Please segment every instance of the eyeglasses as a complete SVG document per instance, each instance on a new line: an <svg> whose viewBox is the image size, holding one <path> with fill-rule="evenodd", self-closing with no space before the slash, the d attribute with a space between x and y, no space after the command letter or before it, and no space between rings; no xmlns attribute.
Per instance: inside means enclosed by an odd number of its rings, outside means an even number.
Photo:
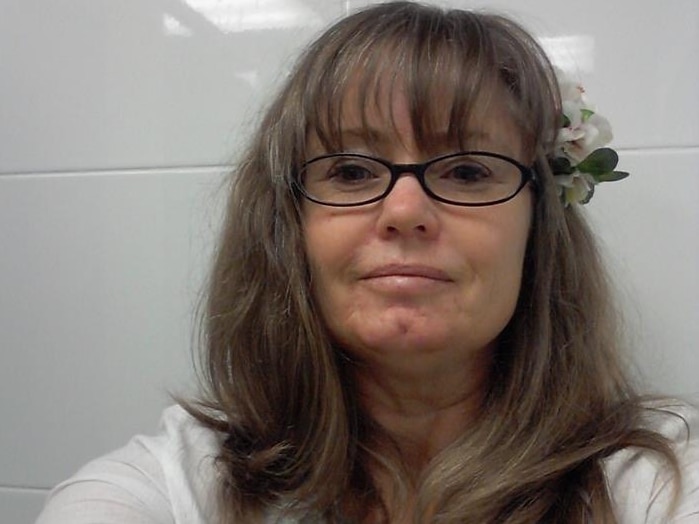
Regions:
<svg viewBox="0 0 699 524"><path fill-rule="evenodd" d="M505 202L515 197L528 182L536 180L532 169L506 156L489 152L475 151L456 153L438 157L424 163L412 164L394 164L385 160L361 154L344 153L321 155L303 164L298 176L297 187L306 198L316 203L329 206L346 207L365 205L381 200L387 196L404 173L412 173L417 179L426 194L437 201L459 206L488 206Z"/></svg>

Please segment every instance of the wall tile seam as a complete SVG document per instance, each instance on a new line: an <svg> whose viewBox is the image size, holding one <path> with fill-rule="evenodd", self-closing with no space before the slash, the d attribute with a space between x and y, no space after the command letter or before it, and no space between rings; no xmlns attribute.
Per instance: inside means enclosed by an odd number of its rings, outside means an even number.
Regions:
<svg viewBox="0 0 699 524"><path fill-rule="evenodd" d="M0 171L0 181L4 178L29 177L69 177L92 176L150 176L170 174L219 174L232 170L235 165L219 164L214 165L170 166L160 166L125 168L97 168L70 170L47 170L7 172ZM699 145L683 146L641 147L616 148L617 152L627 154L692 154L699 153Z"/></svg>
<svg viewBox="0 0 699 524"><path fill-rule="evenodd" d="M656 154L655 153L661 154L668 153L694 153L699 152L699 144L695 145L677 145L638 147L634 146L628 147L617 147L612 144L609 147L613 147L616 151L634 153L639 152Z"/></svg>
<svg viewBox="0 0 699 524"><path fill-rule="evenodd" d="M55 177L74 177L89 176L93 177L120 176L143 176L195 174L201 175L218 174L229 171L233 169L233 165L202 165L198 166L161 166L130 168L98 168L67 170L12 171L4 172L0 171L0 181L4 178L32 177L39 178L44 177L48 178Z"/></svg>
<svg viewBox="0 0 699 524"><path fill-rule="evenodd" d="M22 486L8 485L0 484L0 495L10 493L14 494L45 495L53 488L50 487L38 487Z"/></svg>

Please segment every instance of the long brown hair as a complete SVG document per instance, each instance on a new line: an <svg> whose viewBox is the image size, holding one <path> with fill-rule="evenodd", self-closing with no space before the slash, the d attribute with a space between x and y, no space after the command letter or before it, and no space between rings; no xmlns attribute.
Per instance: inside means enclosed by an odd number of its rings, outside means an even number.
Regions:
<svg viewBox="0 0 699 524"><path fill-rule="evenodd" d="M341 348L334 348L309 290L309 272L303 247L299 196L294 189L295 170L305 160L307 136L313 130L328 149L341 149L341 112L350 84L359 82L359 97L366 105L377 100L379 78L399 83L408 98L415 138L428 149L445 103L449 105L449 134L460 143L474 104L493 91L504 92L538 176L531 235L524 264L522 288L515 314L500 338L480 419L452 445L433 459L418 481L417 522L614 522L601 461L626 446L639 446L661 453L677 471L675 459L665 439L643 427L643 404L627 380L617 331L618 321L593 236L578 208L561 206L547 160L559 122L560 102L553 69L536 41L514 22L500 16L398 2L373 6L336 23L306 50L261 122L233 176L227 214L211 276L203 324L205 339L202 399L185 405L202 423L221 433L219 506L222 522L255 522L272 507L293 515L309 515L333 521L360 520L378 507L389 517L369 473L369 465L382 465L391 472L391 457L380 455L375 444L382 430L359 408Z"/></svg>

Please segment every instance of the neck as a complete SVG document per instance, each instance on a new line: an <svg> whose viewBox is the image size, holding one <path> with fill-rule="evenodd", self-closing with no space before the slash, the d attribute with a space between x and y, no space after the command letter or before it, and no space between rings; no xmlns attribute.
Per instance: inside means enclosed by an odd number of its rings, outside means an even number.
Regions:
<svg viewBox="0 0 699 524"><path fill-rule="evenodd" d="M490 351L483 350L479 355L442 365L417 360L413 369L405 365L405 359L396 367L387 362L358 364L354 370L356 383L362 404L369 415L391 438L397 445L404 466L408 467L411 478L417 477L431 459L457 439L477 416L482 403L490 367Z"/></svg>

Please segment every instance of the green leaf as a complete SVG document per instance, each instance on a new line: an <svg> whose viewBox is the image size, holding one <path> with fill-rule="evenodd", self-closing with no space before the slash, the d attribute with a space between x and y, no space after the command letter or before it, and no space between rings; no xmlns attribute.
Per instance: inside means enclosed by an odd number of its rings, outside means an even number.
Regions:
<svg viewBox="0 0 699 524"><path fill-rule="evenodd" d="M584 122L588 120L595 112L589 109L581 109L581 116L582 122Z"/></svg>
<svg viewBox="0 0 699 524"><path fill-rule="evenodd" d="M590 174L594 176L600 176L612 172L618 163L618 155L612 148L601 148L594 151L581 162L577 165L577 169L582 172Z"/></svg>
<svg viewBox="0 0 699 524"><path fill-rule="evenodd" d="M566 175L571 174L575 171L571 164L570 160L564 157L553 157L549 159L549 164L551 168L554 175Z"/></svg>
<svg viewBox="0 0 699 524"><path fill-rule="evenodd" d="M613 171L600 175L594 177L599 182L609 182L621 180L629 176L629 172L617 171Z"/></svg>

